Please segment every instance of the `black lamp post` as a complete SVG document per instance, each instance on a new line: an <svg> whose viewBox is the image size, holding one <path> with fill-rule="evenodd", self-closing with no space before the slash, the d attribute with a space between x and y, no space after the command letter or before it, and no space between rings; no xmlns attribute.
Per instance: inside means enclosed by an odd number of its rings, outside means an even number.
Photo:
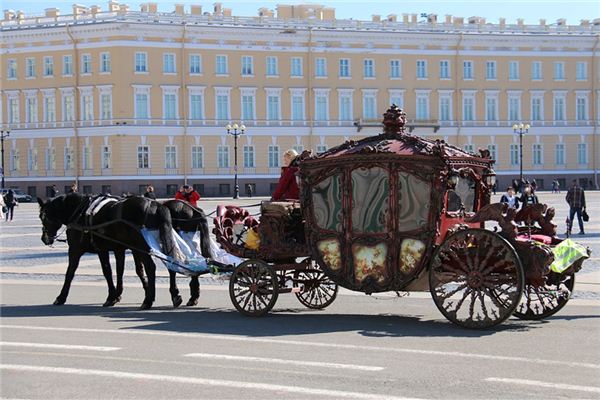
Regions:
<svg viewBox="0 0 600 400"><path fill-rule="evenodd" d="M233 135L234 139L234 192L233 199L239 199L238 171L237 150L237 140L239 136L245 133L246 128L243 124L239 125L235 122L233 125L229 124L226 126L227 134Z"/></svg>
<svg viewBox="0 0 600 400"><path fill-rule="evenodd" d="M9 137L10 131L8 130L4 130L0 131L0 141L1 163L2 171L1 184L1 188L4 189L5 187L5 173L4 152L4 139L8 137Z"/></svg>
<svg viewBox="0 0 600 400"><path fill-rule="evenodd" d="M519 149L520 155L519 153L520 161L520 178L519 185L523 185L523 135L527 133L531 125L527 124L519 123L520 124L515 124L513 125L513 129L514 133L519 134L520 140L520 151Z"/></svg>

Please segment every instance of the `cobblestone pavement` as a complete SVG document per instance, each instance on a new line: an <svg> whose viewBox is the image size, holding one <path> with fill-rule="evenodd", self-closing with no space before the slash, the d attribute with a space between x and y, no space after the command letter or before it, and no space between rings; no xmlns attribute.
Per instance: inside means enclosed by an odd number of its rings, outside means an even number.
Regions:
<svg viewBox="0 0 600 400"><path fill-rule="evenodd" d="M15 217L12 222L0 221L0 276L5 279L50 280L62 280L66 269L67 257L67 245L59 242L53 247L44 246L41 240L41 226L38 216L38 207L36 203L22 203L15 210ZM592 258L586 261L583 268L577 276L578 281L573 298L588 299L600 299L600 191L587 191L587 199L590 222L585 225L586 236L574 235L572 239L592 249ZM538 195L541 201L556 209L555 222L558 226L559 237L565 237L566 226L565 222L568 212L568 205L563 201L566 193L556 194L541 191ZM84 255L77 273L76 281L104 281L96 255ZM199 204L207 213L213 212L218 204L237 204L243 206L251 206L249 211L259 213L258 203L265 198L244 198L236 200L227 199L202 199ZM139 279L135 276L132 258L128 255L126 264L125 283L137 283ZM227 281L211 277L202 277L202 285L224 285ZM166 283L168 274L165 269L159 266L157 273L157 283ZM182 287L186 285L187 278L180 277ZM497 202L501 196L500 192L492 198ZM578 227L574 227L573 231L578 233Z"/></svg>

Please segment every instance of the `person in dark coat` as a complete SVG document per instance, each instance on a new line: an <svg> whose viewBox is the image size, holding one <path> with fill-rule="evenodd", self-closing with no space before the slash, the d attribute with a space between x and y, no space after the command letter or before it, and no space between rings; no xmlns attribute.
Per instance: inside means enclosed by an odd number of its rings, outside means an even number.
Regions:
<svg viewBox="0 0 600 400"><path fill-rule="evenodd" d="M17 200L15 199L13 190L9 189L7 193L4 197L5 204L7 209L6 216L5 214L6 221L12 221L13 219L14 209L18 204Z"/></svg>
<svg viewBox="0 0 600 400"><path fill-rule="evenodd" d="M146 191L143 195L143 197L149 198L155 200L157 199L154 189L152 185L148 185L146 189Z"/></svg>
<svg viewBox="0 0 600 400"><path fill-rule="evenodd" d="M53 198L59 195L59 191L56 185L52 185L50 192L51 197Z"/></svg>
<svg viewBox="0 0 600 400"><path fill-rule="evenodd" d="M539 202L538 198L531 186L531 185L527 183L524 187L523 189L523 193L520 199L519 200L521 203L523 208L533 204L538 204Z"/></svg>

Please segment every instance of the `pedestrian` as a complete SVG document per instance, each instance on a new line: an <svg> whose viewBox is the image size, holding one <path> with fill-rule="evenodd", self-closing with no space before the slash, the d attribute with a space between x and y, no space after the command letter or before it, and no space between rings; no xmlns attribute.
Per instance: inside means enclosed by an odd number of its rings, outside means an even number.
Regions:
<svg viewBox="0 0 600 400"><path fill-rule="evenodd" d="M183 200L186 201L195 207L197 207L197 201L200 200L200 196L197 191L194 190L194 188L187 184L182 186L175 196L175 199Z"/></svg>
<svg viewBox="0 0 600 400"><path fill-rule="evenodd" d="M498 194L497 193L497 182L493 182L495 183L492 186L492 190L494 195Z"/></svg>
<svg viewBox="0 0 600 400"><path fill-rule="evenodd" d="M562 193L560 191L560 183L557 177L556 182L556 186L557 192L558 194Z"/></svg>
<svg viewBox="0 0 600 400"><path fill-rule="evenodd" d="M251 184L247 184L246 187L246 192L247 196L251 198L253 193L253 189Z"/></svg>
<svg viewBox="0 0 600 400"><path fill-rule="evenodd" d="M588 185L589 190L594 190L594 184L591 178L590 180L589 178Z"/></svg>
<svg viewBox="0 0 600 400"><path fill-rule="evenodd" d="M5 217L6 221L11 221L13 220L14 208L19 204L14 196L14 193L12 189L9 189L7 193L4 197L4 201L6 205L7 211Z"/></svg>
<svg viewBox="0 0 600 400"><path fill-rule="evenodd" d="M582 211L585 212L586 211L585 190L579 186L576 179L574 179L571 187L568 191L566 197L566 201L569 205L569 222L567 230L570 236L573 224L573 219L576 214L577 216L580 230L579 235L584 235L585 234L582 216Z"/></svg>
<svg viewBox="0 0 600 400"><path fill-rule="evenodd" d="M146 189L146 191L143 195L143 197L149 198L155 200L157 199L154 189L152 185L148 185Z"/></svg>
<svg viewBox="0 0 600 400"><path fill-rule="evenodd" d="M5 203L4 200L4 196L0 195L0 220L4 220L5 216L6 211L7 213L7 208Z"/></svg>
<svg viewBox="0 0 600 400"><path fill-rule="evenodd" d="M294 149L288 149L283 156L283 166L281 169L281 175L271 199L272 201L289 200L299 200L299 190L296 179L296 173L299 169L297 167L291 165L292 161L299 155Z"/></svg>
<svg viewBox="0 0 600 400"><path fill-rule="evenodd" d="M508 204L510 208L518 209L519 207L519 200L515 193L514 189L511 185L506 189L506 193L502 195L502 196L499 202Z"/></svg>
<svg viewBox="0 0 600 400"><path fill-rule="evenodd" d="M54 198L54 197L58 196L59 192L59 191L56 185L52 185L50 192L50 197Z"/></svg>
<svg viewBox="0 0 600 400"><path fill-rule="evenodd" d="M78 189L77 185L76 184L72 184L68 192L69 194L72 193L77 193Z"/></svg>
<svg viewBox="0 0 600 400"><path fill-rule="evenodd" d="M521 204L522 209L530 205L536 204L540 203L537 196L532 188L531 184L527 183L526 183L523 188L523 192L520 199L519 200Z"/></svg>

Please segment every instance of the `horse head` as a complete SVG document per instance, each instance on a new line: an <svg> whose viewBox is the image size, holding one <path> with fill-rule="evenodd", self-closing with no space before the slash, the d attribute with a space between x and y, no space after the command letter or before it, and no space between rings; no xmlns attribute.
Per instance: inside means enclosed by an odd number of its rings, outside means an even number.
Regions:
<svg viewBox="0 0 600 400"><path fill-rule="evenodd" d="M56 204L64 195L51 200L43 200L38 197L39 211L39 217L42 223L42 235L41 240L46 245L52 245L59 229L63 224L57 212L57 206Z"/></svg>

